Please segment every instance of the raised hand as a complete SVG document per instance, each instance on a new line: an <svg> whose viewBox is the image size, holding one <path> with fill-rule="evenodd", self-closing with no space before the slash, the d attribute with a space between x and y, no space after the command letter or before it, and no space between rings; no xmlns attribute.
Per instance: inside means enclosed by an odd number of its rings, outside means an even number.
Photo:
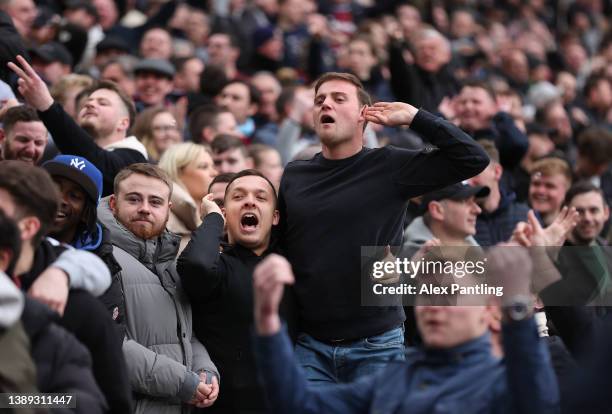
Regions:
<svg viewBox="0 0 612 414"><path fill-rule="evenodd" d="M544 229L544 233L547 246L562 246L572 230L575 228L579 215L574 207L569 208L564 206L561 211L550 225Z"/></svg>
<svg viewBox="0 0 612 414"><path fill-rule="evenodd" d="M53 103L53 99L51 96L46 84L22 56L18 55L16 59L20 66L12 62L8 62L8 67L18 75L18 89L21 94L29 105L40 111L46 111Z"/></svg>
<svg viewBox="0 0 612 414"><path fill-rule="evenodd" d="M409 104L401 102L378 102L373 105L365 108L364 114L366 121L388 126L399 126L404 125L409 126L418 111L418 109Z"/></svg>
<svg viewBox="0 0 612 414"><path fill-rule="evenodd" d="M504 286L503 294L504 298L511 298L517 295L523 295L528 296L531 292L531 283L532 261L528 252L525 248L516 244L508 243L502 243L490 249L487 255L487 272L489 280L496 286Z"/></svg>
<svg viewBox="0 0 612 414"><path fill-rule="evenodd" d="M202 219L207 215L214 212L218 213L225 219L223 214L219 206L213 200L214 195L211 193L203 197L200 208L201 210L201 215Z"/></svg>
<svg viewBox="0 0 612 414"><path fill-rule="evenodd" d="M283 256L272 254L256 266L254 273L254 308L255 324L256 330L259 335L272 335L278 332L281 326L278 311L283 292L284 284L294 284L294 276L290 264Z"/></svg>
<svg viewBox="0 0 612 414"><path fill-rule="evenodd" d="M539 246L548 247L558 247L563 245L566 239L577 223L578 214L574 208L563 207L553 222L548 227L543 228L537 219L532 209L528 213L528 222L519 222L515 228L511 239L525 247Z"/></svg>

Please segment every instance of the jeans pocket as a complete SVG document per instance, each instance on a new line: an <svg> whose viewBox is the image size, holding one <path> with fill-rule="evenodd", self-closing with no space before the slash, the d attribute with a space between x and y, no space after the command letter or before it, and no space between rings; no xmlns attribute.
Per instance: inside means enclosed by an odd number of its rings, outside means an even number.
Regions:
<svg viewBox="0 0 612 414"><path fill-rule="evenodd" d="M364 338L365 346L371 348L388 348L402 346L404 345L404 333L402 328L398 327L378 335Z"/></svg>

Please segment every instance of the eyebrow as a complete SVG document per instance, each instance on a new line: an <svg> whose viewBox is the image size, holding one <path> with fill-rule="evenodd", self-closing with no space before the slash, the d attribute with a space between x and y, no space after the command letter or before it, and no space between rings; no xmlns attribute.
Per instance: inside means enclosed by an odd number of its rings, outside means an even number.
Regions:
<svg viewBox="0 0 612 414"><path fill-rule="evenodd" d="M335 91L336 92L331 92L330 95L335 98L339 96L344 97L348 97L348 95L347 93ZM326 94L322 93L316 95L315 100L323 96L326 96Z"/></svg>

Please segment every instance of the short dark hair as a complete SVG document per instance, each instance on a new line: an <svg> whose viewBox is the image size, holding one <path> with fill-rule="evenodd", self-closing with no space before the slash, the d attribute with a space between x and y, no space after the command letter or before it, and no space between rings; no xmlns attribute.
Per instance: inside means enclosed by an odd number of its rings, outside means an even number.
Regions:
<svg viewBox="0 0 612 414"><path fill-rule="evenodd" d="M491 98L494 102L496 99L496 95L495 91L489 82L485 80L477 79L467 79L463 81L461 86L461 90L467 87L483 89Z"/></svg>
<svg viewBox="0 0 612 414"><path fill-rule="evenodd" d="M592 192L594 192L600 195L602 200L603 205L606 206L607 204L603 191L592 183L588 181L580 181L571 186L567 192L564 201L564 205L567 206L572 202L574 198L580 195Z"/></svg>
<svg viewBox="0 0 612 414"><path fill-rule="evenodd" d="M165 183L169 189L169 198L172 196L173 185L172 181L166 172L154 164L146 163L134 163L122 169L116 176L114 180L114 193L117 195L120 183L129 177L134 174L138 174L157 179Z"/></svg>
<svg viewBox="0 0 612 414"><path fill-rule="evenodd" d="M259 90L253 85L249 82L243 80L237 79L233 79L225 83L223 89L228 86L234 84L239 84L244 85L247 89L249 93L249 100L250 104L254 104L259 105L261 104L261 94Z"/></svg>
<svg viewBox="0 0 612 414"><path fill-rule="evenodd" d="M214 35L223 35L228 37L230 44L231 48L237 48L239 49L241 45L237 35L234 33L228 30L214 30L209 34L209 38Z"/></svg>
<svg viewBox="0 0 612 414"><path fill-rule="evenodd" d="M213 185L219 183L230 183L234 177L236 173L223 173L216 176L215 176L209 185L208 189L208 193L210 193Z"/></svg>
<svg viewBox="0 0 612 414"><path fill-rule="evenodd" d="M248 147L248 151L249 155L253 160L255 168L259 168L262 162L262 154L267 151L272 151L279 152L275 148L265 144L255 143L257 144L252 144Z"/></svg>
<svg viewBox="0 0 612 414"><path fill-rule="evenodd" d="M191 140L196 143L201 143L202 139L202 131L207 127L211 127L216 128L218 124L218 116L222 113L230 111L224 110L213 104L208 104L200 106L193 110L189 117L189 131Z"/></svg>
<svg viewBox="0 0 612 414"><path fill-rule="evenodd" d="M0 161L0 187L8 192L12 197L19 218L33 216L38 217L41 227L33 239L33 245L37 246L53 224L56 216L60 198L57 187L47 171L39 167L32 166L21 161L13 160Z"/></svg>
<svg viewBox="0 0 612 414"><path fill-rule="evenodd" d="M361 81L354 75L350 73L338 72L327 72L318 78L315 82L314 90L315 96L321 86L322 85L327 82L336 80L340 81L344 81L353 84L357 89L357 95L360 105L371 105L372 101L370 96L365 89Z"/></svg>
<svg viewBox="0 0 612 414"><path fill-rule="evenodd" d="M218 134L214 139L211 144L212 153L216 155L223 153L229 150L239 149L245 158L249 156L245 145L243 141L239 138L235 136L227 134Z"/></svg>
<svg viewBox="0 0 612 414"><path fill-rule="evenodd" d="M288 115L286 106L291 103L295 96L298 87L292 86L287 87L283 88L275 103L275 107L276 111L280 116L281 119L284 119Z"/></svg>
<svg viewBox="0 0 612 414"><path fill-rule="evenodd" d="M95 83L89 88L87 90L87 96L89 96L96 91L101 89L105 89L110 90L116 93L119 97L128 113L129 119L129 128L132 127L136 116L136 112L134 103L130 96L128 96L125 92L119 85L114 82L106 80L102 80Z"/></svg>
<svg viewBox="0 0 612 414"><path fill-rule="evenodd" d="M602 74L598 73L594 73L589 76L586 81L583 90L583 94L585 99L589 99L589 95L592 90L598 88L600 82L605 81L611 83L609 78Z"/></svg>
<svg viewBox="0 0 612 414"><path fill-rule="evenodd" d="M579 136L578 135L577 144L578 154L586 158L595 164L601 165L612 161L612 132L603 127L591 127L581 132Z"/></svg>
<svg viewBox="0 0 612 414"><path fill-rule="evenodd" d="M233 182L239 178L247 176L255 176L263 178L270 186L271 189L274 196L274 205L276 206L278 198L275 187L269 179L259 171L254 169L246 169L234 174L234 175L227 185L224 198L226 197Z"/></svg>
<svg viewBox="0 0 612 414"><path fill-rule="evenodd" d="M11 257L7 267L4 272L9 276L14 276L13 273L21 251L21 240L20 231L15 221L8 217L3 210L0 209L0 250L6 250L10 251Z"/></svg>
<svg viewBox="0 0 612 414"><path fill-rule="evenodd" d="M8 135L12 128L19 122L42 122L39 117L36 110L32 107L27 105L20 105L8 109L5 114L3 121L3 126L4 132Z"/></svg>

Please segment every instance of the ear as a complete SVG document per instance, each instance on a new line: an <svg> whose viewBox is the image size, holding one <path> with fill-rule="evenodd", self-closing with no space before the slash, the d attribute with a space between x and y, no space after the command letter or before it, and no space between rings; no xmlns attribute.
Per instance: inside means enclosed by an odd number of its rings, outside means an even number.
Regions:
<svg viewBox="0 0 612 414"><path fill-rule="evenodd" d="M33 239L40 229L41 225L40 221L37 217L33 216L28 216L18 221L18 225L20 230L21 236L21 240L24 242L29 242Z"/></svg>
<svg viewBox="0 0 612 414"><path fill-rule="evenodd" d="M501 332L501 319L502 321L501 304L494 299L489 301L486 307L487 312L488 316L488 329L493 332L497 333Z"/></svg>
<svg viewBox="0 0 612 414"><path fill-rule="evenodd" d="M128 131L130 122L129 117L124 117L120 119L117 126L117 130L122 132L124 131Z"/></svg>
<svg viewBox="0 0 612 414"><path fill-rule="evenodd" d="M112 211L113 215L116 215L117 213L117 209L116 204L117 202L115 194L112 194L108 200L110 209Z"/></svg>
<svg viewBox="0 0 612 414"><path fill-rule="evenodd" d="M431 201L428 206L428 210L432 218L438 221L443 221L444 219L444 207L441 202L437 201Z"/></svg>
<svg viewBox="0 0 612 414"><path fill-rule="evenodd" d="M0 143L1 145L5 138L6 137L5 132L3 128L0 128Z"/></svg>
<svg viewBox="0 0 612 414"><path fill-rule="evenodd" d="M11 261L12 256L12 252L8 249L3 249L1 250L0 251L0 272L6 272L8 268Z"/></svg>
<svg viewBox="0 0 612 414"><path fill-rule="evenodd" d="M253 103L251 104L250 104L248 112L249 116L252 116L257 113L259 107L257 104Z"/></svg>
<svg viewBox="0 0 612 414"><path fill-rule="evenodd" d="M367 108L367 105L363 105L361 108L359 118L359 122L365 122L365 112Z"/></svg>
<svg viewBox="0 0 612 414"><path fill-rule="evenodd" d="M212 127L207 126L202 130L200 140L201 138L201 143L205 144L209 144L213 141L215 133Z"/></svg>
<svg viewBox="0 0 612 414"><path fill-rule="evenodd" d="M609 218L610 214L610 210L608 206L606 205L604 205L604 221L607 221Z"/></svg>
<svg viewBox="0 0 612 414"><path fill-rule="evenodd" d="M503 173L503 168L500 163L494 163L493 168L494 168L495 178L498 182L501 178Z"/></svg>
<svg viewBox="0 0 612 414"><path fill-rule="evenodd" d="M278 224L280 220L280 215L278 210L274 210L273 217L272 226L273 224L273 226Z"/></svg>

